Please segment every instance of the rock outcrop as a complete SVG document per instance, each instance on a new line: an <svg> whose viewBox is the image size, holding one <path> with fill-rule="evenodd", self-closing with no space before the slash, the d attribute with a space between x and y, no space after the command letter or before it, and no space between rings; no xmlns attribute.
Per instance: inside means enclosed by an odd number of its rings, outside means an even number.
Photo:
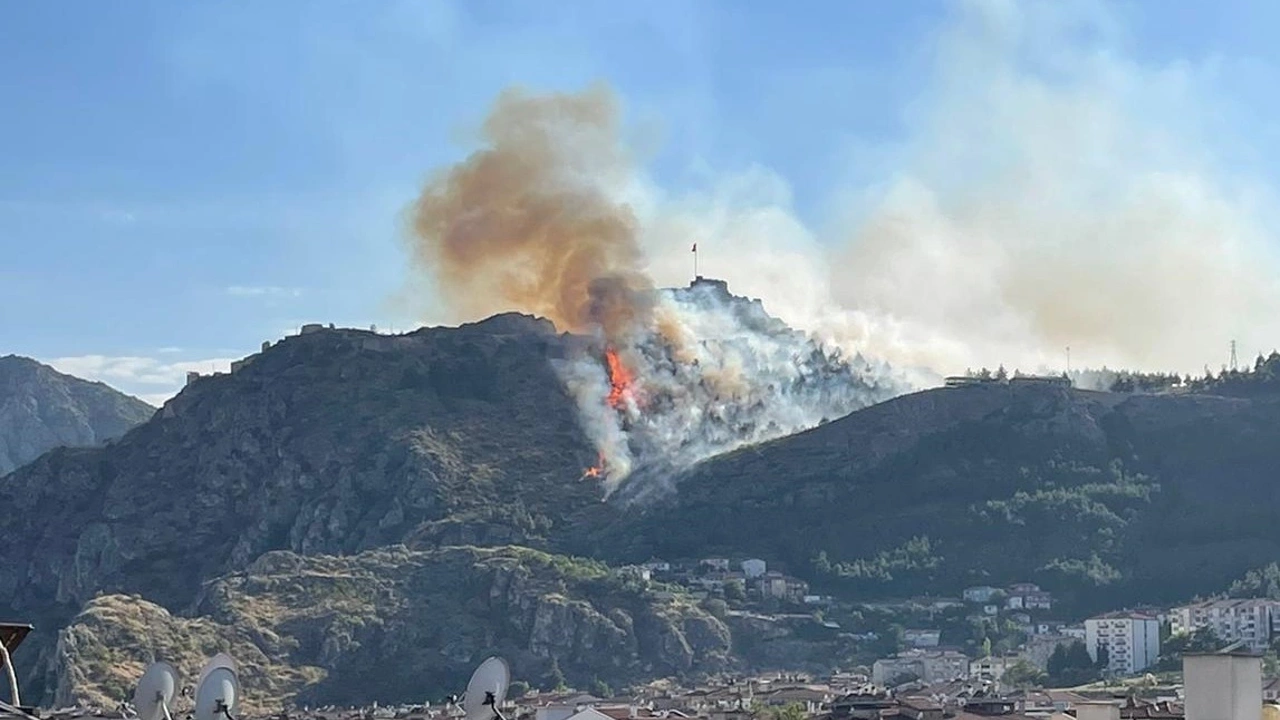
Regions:
<svg viewBox="0 0 1280 720"><path fill-rule="evenodd" d="M345 557L269 553L243 570L209 584L193 619L178 617L141 598L117 595L95 598L61 634L51 670L56 703L86 702L108 707L124 698L147 663L157 658L171 661L190 679L206 656L225 649L240 661L248 703L256 710L271 710L290 703L420 702L460 691L474 665L493 652L509 659L515 678L537 682L555 663L569 680L583 686L599 676L623 683L662 675L690 675L728 668L730 641L726 627L682 596L663 600L635 583L619 579L598 563L512 547L485 549L465 547L419 551L394 546Z"/></svg>
<svg viewBox="0 0 1280 720"><path fill-rule="evenodd" d="M94 446L123 436L127 431L151 417L155 409L140 400L119 392L101 383L88 381L58 372L47 366L27 358L11 355L0 357L0 477L56 447L81 447Z"/></svg>

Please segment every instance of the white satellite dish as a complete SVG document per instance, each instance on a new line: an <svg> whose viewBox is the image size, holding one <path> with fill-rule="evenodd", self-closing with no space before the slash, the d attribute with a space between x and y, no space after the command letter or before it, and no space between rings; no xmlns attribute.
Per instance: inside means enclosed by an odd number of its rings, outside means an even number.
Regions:
<svg viewBox="0 0 1280 720"><path fill-rule="evenodd" d="M169 663L161 661L150 665L139 680L133 698L133 704L139 720L171 720L170 707L178 690L178 673Z"/></svg>
<svg viewBox="0 0 1280 720"><path fill-rule="evenodd" d="M480 664L471 677L463 701L465 720L503 720L499 708L504 702L510 682L510 671L506 661L498 657L490 657Z"/></svg>
<svg viewBox="0 0 1280 720"><path fill-rule="evenodd" d="M195 720L234 720L240 697L240 686L235 661L224 653L219 653L207 663L201 671L194 694L195 698L194 716Z"/></svg>

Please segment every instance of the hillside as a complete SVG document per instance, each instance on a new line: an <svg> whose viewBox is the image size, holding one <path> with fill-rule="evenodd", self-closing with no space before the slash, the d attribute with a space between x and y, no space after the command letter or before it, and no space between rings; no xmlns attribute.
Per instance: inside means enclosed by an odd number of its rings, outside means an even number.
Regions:
<svg viewBox="0 0 1280 720"><path fill-rule="evenodd" d="M47 366L25 357L11 355L0 357L0 477L56 447L80 447L93 446L122 436L130 429L148 419L156 410L140 400L119 392L101 383L88 381L58 372Z"/></svg>
<svg viewBox="0 0 1280 720"><path fill-rule="evenodd" d="M227 374L197 379L150 420L107 447L54 450L0 480L0 615L30 620L41 628L17 653L30 697L101 699L152 650L194 664L198 654L225 641L259 668L263 706L291 697L353 702L366 684L384 701L424 691L422 676L394 676L375 655L413 657L412 666L450 684L481 654L499 648L535 678L555 657L568 678L589 683L588 669L612 685L646 676L738 663L816 660L782 628L745 616L728 617L732 640L698 610L612 585L601 567L562 556L589 557L614 564L658 557L759 556L845 598L957 593L966 584L1037 580L1063 601L1063 615L1131 603L1172 601L1215 590L1280 556L1280 536L1267 512L1280 498L1271 469L1280 466L1280 399L1192 395L1133 396L1014 384L930 390L872 406L798 434L711 458L679 474L639 471L609 499L582 473L598 459L552 361L571 356L584 341L528 316L504 315L461 328L434 328L400 336L331 329L286 338ZM517 602L494 606L494 567L516 561L531 590ZM535 628L575 617L587 624L554 642ZM637 618L679 615L683 638ZM612 648L621 664L609 664L573 642ZM449 617L454 636L427 621L437 612ZM535 608L533 625L510 623ZM377 677L352 675L365 663Z"/></svg>
<svg viewBox="0 0 1280 720"><path fill-rule="evenodd" d="M403 542L418 546L518 543L544 547L552 535L607 510L597 486L578 480L596 453L580 432L573 406L547 362L572 342L544 322L521 316L499 316L476 325L389 337L356 330L330 330L287 338L232 373L198 379L145 424L106 448L55 450L0 481L0 523L6 530L0 553L0 615L27 618L51 631L61 626L98 592L137 593L174 611L196 601L204 581L244 567L267 550L287 550L307 554L347 554ZM48 632L29 640L20 653L48 655Z"/></svg>
<svg viewBox="0 0 1280 720"><path fill-rule="evenodd" d="M519 548L457 548L416 552L400 547L368 551L351 557L303 557L287 552L269 553L239 572L211 583L198 605L199 619L180 618L140 598L109 594L92 600L61 635L52 672L58 706L77 702L109 707L127 695L138 674L154 656L166 658L192 678L210 648L227 648L239 661L253 710L275 709L287 702L421 702L461 691L474 664L488 653L498 652L511 663L513 676L538 685L558 667L567 680L583 688L600 676L616 682L723 669L729 656L729 633L722 623L680 597L666 601L612 576L600 565Z"/></svg>
<svg viewBox="0 0 1280 720"><path fill-rule="evenodd" d="M1125 396L1037 386L994 385L983 387L932 390L898 398L797 435L711 459L677 480L677 491L658 504L642 507L593 538L593 543L618 558L681 557L690 553L756 555L782 563L823 589L865 597L901 596L913 593L956 594L966 585L1034 580L1059 594L1071 610L1084 611L1131 603L1177 601L1195 594L1222 591L1231 580L1280 556L1280 529L1269 518L1280 497L1273 469L1280 466L1280 401L1191 395Z"/></svg>

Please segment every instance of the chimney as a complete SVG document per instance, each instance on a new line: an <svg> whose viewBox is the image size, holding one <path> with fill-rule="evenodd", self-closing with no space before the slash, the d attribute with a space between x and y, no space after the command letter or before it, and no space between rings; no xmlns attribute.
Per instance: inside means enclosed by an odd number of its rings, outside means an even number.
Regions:
<svg viewBox="0 0 1280 720"><path fill-rule="evenodd" d="M1116 703L1104 701L1086 701L1073 703L1076 713L1077 720L1120 720L1120 707Z"/></svg>
<svg viewBox="0 0 1280 720"><path fill-rule="evenodd" d="M1183 660L1185 703L1185 720L1262 720L1261 656L1246 652L1186 653Z"/></svg>

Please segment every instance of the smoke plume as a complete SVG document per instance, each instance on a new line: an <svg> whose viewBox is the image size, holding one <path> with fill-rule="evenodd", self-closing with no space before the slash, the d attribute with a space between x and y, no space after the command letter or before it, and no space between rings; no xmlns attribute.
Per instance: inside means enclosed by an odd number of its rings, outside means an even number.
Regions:
<svg viewBox="0 0 1280 720"><path fill-rule="evenodd" d="M1232 109L1218 94L1220 63L1143 64L1124 55L1119 20L1097 4L989 1L956 2L947 22L931 40L933 69L905 117L903 134L859 155L858 182L832 188L834 213L818 228L796 216L786 181L764 168L718 179L705 193L672 198L654 189L651 204L638 203L660 285L686 273L677 245L694 236L714 261L715 273L749 295L759 295L779 318L901 367L927 367L940 375L999 365L1031 371L1061 371L1070 346L1073 365L1193 373L1225 363L1232 338L1249 355L1280 345L1280 265L1276 257L1272 189L1245 174L1226 171L1224 159L1255 156L1246 139L1215 127Z"/></svg>
<svg viewBox="0 0 1280 720"><path fill-rule="evenodd" d="M601 478L609 495L637 468L655 480L713 454L802 430L901 392L906 386L857 354L850 356L767 315L760 303L731 295L725 284L707 280L679 290L655 291L641 247L642 223L623 197L639 177L619 136L618 108L607 89L597 87L580 94L529 95L511 90L500 95L483 127L484 147L430 181L413 207L411 243L414 260L435 275L454 311L465 317L515 309L546 316L561 327L596 339L589 352L555 363L561 379L577 401L582 426L599 451L600 459L584 476ZM644 482L630 496L643 498L662 485Z"/></svg>
<svg viewBox="0 0 1280 720"><path fill-rule="evenodd" d="M608 186L628 180L632 169L624 147L617 141L619 114L612 94L601 85L579 94L532 95L513 89L500 94L481 130L485 147L429 181L412 209L411 255L416 263L434 274L450 304L463 316L482 316L515 308L546 317L563 329L578 330L599 326L612 338L639 321L650 284L642 271L643 257L637 239L637 220L630 208L608 196Z"/></svg>
<svg viewBox="0 0 1280 720"><path fill-rule="evenodd" d="M646 467L683 466L715 452L789 433L900 392L908 385L882 363L912 370L917 386L977 366L1062 371L1068 345L1075 365L1189 372L1224 361L1228 341L1235 338L1246 354L1280 344L1280 278L1264 213L1271 192L1257 182L1224 173L1212 150L1224 148L1224 138L1204 128L1223 111L1213 93L1213 68L1187 63L1153 67L1126 59L1119 47L1116 19L1094 5L963 0L935 38L932 75L905 120L905 135L879 151L875 171L861 170L862 182L832 189L838 210L817 232L793 211L788 183L764 167L721 178L699 192L667 194L640 171L619 136L621 114L609 90L599 86L580 94L502 94L483 128L483 148L431 181L414 207L413 257L435 275L453 309L466 318L517 308L598 338L596 351L557 368L580 405L582 424L601 450L608 487ZM708 283L670 293L653 288L686 284L693 242L738 295L761 298L779 324L750 302Z"/></svg>

